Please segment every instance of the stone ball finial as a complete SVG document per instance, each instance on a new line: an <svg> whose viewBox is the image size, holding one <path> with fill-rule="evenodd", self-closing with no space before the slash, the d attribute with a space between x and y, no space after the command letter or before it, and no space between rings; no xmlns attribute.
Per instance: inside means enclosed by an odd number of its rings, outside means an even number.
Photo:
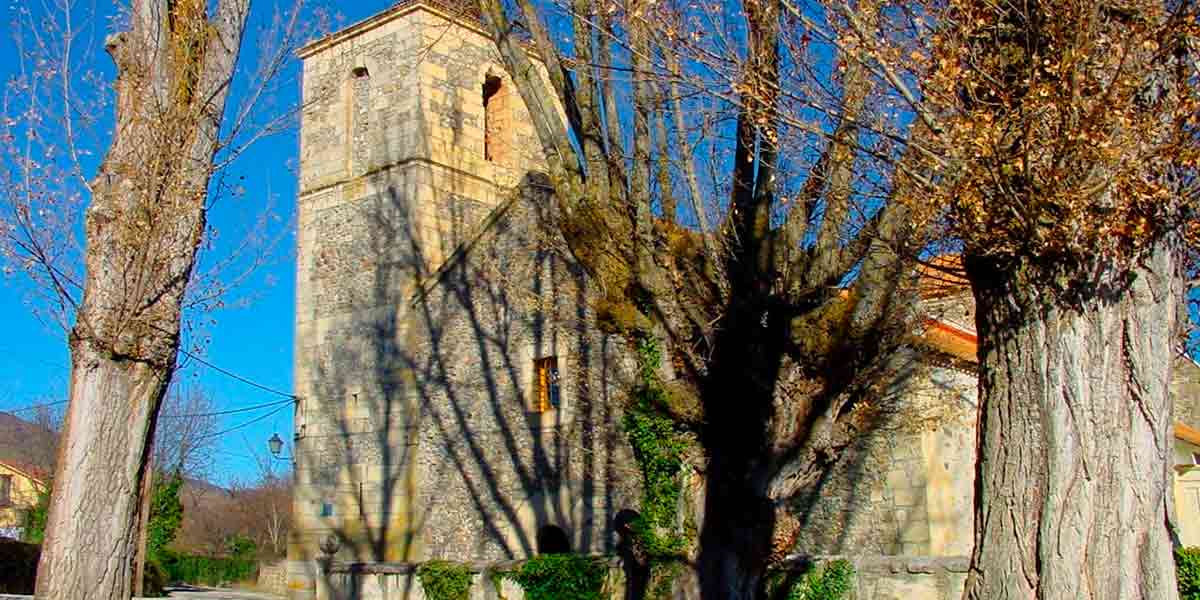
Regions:
<svg viewBox="0 0 1200 600"><path fill-rule="evenodd" d="M320 551L327 557L331 557L337 553L341 546L341 539L334 533L330 533L322 539L319 544Z"/></svg>

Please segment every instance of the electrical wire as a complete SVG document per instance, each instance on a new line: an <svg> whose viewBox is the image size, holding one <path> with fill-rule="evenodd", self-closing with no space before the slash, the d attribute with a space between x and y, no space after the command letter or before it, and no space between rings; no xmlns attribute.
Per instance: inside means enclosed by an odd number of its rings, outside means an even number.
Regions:
<svg viewBox="0 0 1200 600"><path fill-rule="evenodd" d="M279 406L297 401L299 397L256 382L218 366L190 352L181 348L180 353L226 376L263 391L286 398L286 400L268 403L247 407L207 413L186 414L178 415L162 415L158 418L181 418L219 416L244 412ZM69 403L69 399L55 402L36 404L14 409L0 409L0 412L15 414Z"/></svg>
<svg viewBox="0 0 1200 600"><path fill-rule="evenodd" d="M298 396L275 389L256 382L232 372L217 366L198 356L181 348L179 351L188 357L216 371L243 383L267 392L294 400L299 399Z"/></svg>
<svg viewBox="0 0 1200 600"><path fill-rule="evenodd" d="M56 402L37 404L15 409L0 409L0 412L5 412L10 414L14 414L43 408L66 404L69 400L56 401Z"/></svg>
<svg viewBox="0 0 1200 600"><path fill-rule="evenodd" d="M277 413L286 406L280 406L274 410L224 430L198 437L197 440L201 440L224 435L263 420Z"/></svg>
<svg viewBox="0 0 1200 600"><path fill-rule="evenodd" d="M296 401L290 398L283 400L241 408L205 413L178 414L162 415L158 418L168 418L172 419L187 418L211 417L227 415L273 407L295 402Z"/></svg>

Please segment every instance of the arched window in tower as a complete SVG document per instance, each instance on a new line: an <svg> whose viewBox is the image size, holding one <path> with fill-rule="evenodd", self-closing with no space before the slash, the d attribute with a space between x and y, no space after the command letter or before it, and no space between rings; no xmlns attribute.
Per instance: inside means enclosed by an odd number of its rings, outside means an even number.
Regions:
<svg viewBox="0 0 1200 600"><path fill-rule="evenodd" d="M484 160L501 163L507 161L508 145L505 138L510 134L509 127L509 115L508 104L509 92L505 87L499 77L490 75L485 78L482 88L482 94L484 113L484 144Z"/></svg>

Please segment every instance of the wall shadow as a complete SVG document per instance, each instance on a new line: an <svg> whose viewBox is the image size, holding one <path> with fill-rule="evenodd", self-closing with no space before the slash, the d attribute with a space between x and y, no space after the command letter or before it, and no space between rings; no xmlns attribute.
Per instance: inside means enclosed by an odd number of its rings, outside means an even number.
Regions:
<svg viewBox="0 0 1200 600"><path fill-rule="evenodd" d="M618 428L620 391L626 389L631 368L624 345L595 329L589 303L593 290L556 232L554 206L545 182L514 167L541 158L515 154L533 147L515 134L505 163L484 161L482 142L483 81L493 48L448 35L445 25L421 30L415 26L360 43L306 73L306 87L324 89L329 99L306 116L302 143L319 155L322 144L344 145L345 152L319 156L335 166L323 187L316 167L301 199L298 268L296 467L295 527L289 555L295 569L305 569L317 586L296 595L310 597L320 588L354 597L382 591L398 599L412 594L415 578L406 578L406 589L370 590L355 586L384 586L385 578L322 576L332 564L404 564L431 559L478 562L527 558L545 550L538 531L558 531L550 550L612 554L618 544L612 517L637 501L637 474ZM416 98L396 94L403 85L417 89ZM537 369L553 358L552 377Z"/></svg>

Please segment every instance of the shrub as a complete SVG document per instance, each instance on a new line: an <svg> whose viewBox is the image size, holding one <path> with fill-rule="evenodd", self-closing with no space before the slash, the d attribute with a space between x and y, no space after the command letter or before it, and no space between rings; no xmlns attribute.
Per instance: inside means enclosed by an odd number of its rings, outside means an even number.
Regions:
<svg viewBox="0 0 1200 600"><path fill-rule="evenodd" d="M183 507L180 497L182 485L182 476L177 472L170 475L155 474L149 518L147 524L146 554L150 559L157 559L175 538L181 526L183 514Z"/></svg>
<svg viewBox="0 0 1200 600"><path fill-rule="evenodd" d="M201 556L180 555L165 551L160 559L167 581L211 586L253 579L257 576L257 562L251 559L237 558L217 558Z"/></svg>
<svg viewBox="0 0 1200 600"><path fill-rule="evenodd" d="M39 490L37 504L29 511L23 536L23 541L32 544L40 545L44 538L51 491L48 486L46 489Z"/></svg>
<svg viewBox="0 0 1200 600"><path fill-rule="evenodd" d="M1186 547L1175 550L1175 558L1179 593L1182 600L1200 600L1200 547Z"/></svg>
<svg viewBox="0 0 1200 600"><path fill-rule="evenodd" d="M37 565L40 554L40 548L36 545L0 538L0 593L11 594L33 594Z"/></svg>
<svg viewBox="0 0 1200 600"><path fill-rule="evenodd" d="M446 561L435 560L426 562L418 567L417 574L426 597L430 600L468 600L473 576L472 571L466 566Z"/></svg>
<svg viewBox="0 0 1200 600"><path fill-rule="evenodd" d="M790 580L788 576L781 574L773 578L773 586L778 590L771 593L771 597L776 598L782 597L788 600L844 600L848 597L853 586L854 568L847 560L836 560L819 566L811 566L796 579ZM780 595L778 589L779 585L791 585L784 595Z"/></svg>
<svg viewBox="0 0 1200 600"><path fill-rule="evenodd" d="M251 559L257 554L257 547L254 541L249 537L243 534L237 534L228 539L226 542L227 551L232 557L240 559Z"/></svg>
<svg viewBox="0 0 1200 600"><path fill-rule="evenodd" d="M525 593L526 600L601 600L601 593L608 567L601 561L588 557L570 554L548 554L532 558L515 571L504 575L519 584Z"/></svg>

